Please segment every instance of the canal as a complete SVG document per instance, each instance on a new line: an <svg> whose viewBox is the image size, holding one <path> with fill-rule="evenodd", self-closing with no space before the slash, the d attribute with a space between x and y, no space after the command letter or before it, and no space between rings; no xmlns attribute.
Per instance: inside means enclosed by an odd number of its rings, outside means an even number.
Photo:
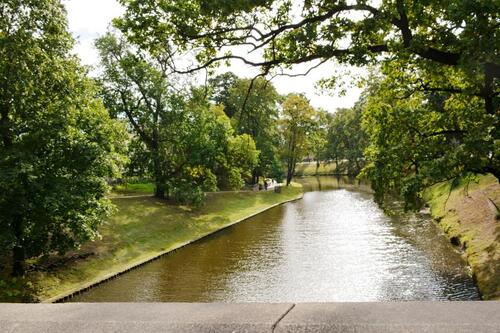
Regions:
<svg viewBox="0 0 500 333"><path fill-rule="evenodd" d="M428 215L403 213L395 201L393 214L389 217L374 203L369 187L347 179L330 177L313 177L300 180L306 191L303 199L274 208L255 217L213 235L98 286L73 298L74 302L310 302L357 301L436 300L475 300L479 296L468 269L460 255L446 239Z"/></svg>

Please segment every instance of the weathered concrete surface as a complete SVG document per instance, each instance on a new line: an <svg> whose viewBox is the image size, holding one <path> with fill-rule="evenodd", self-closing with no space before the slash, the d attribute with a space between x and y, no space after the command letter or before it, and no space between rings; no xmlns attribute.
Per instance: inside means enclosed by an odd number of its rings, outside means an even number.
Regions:
<svg viewBox="0 0 500 333"><path fill-rule="evenodd" d="M402 332L408 333L419 332L450 332L454 333L471 332L491 332L500 333L500 302L392 302L388 303L333 303L299 304L282 319L275 332L348 332L379 333Z"/></svg>
<svg viewBox="0 0 500 333"><path fill-rule="evenodd" d="M0 305L0 332L59 332L69 333L132 332L173 332L177 333L194 332L271 332L276 322L294 305L290 304L236 304L182 303L73 303L69 304L22 304Z"/></svg>
<svg viewBox="0 0 500 333"><path fill-rule="evenodd" d="M259 304L255 303L241 304L194 303L102 303L40 304L0 304L0 332L68 332L72 333L89 332L264 332L361 332L365 333L416 332L447 332L500 333L500 301L488 302L405 302L383 303L320 303L286 304Z"/></svg>

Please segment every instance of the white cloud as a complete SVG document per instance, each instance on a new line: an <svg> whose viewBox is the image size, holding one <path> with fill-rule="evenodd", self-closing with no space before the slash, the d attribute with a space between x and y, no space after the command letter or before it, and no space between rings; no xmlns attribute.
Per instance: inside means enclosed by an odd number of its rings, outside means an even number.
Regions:
<svg viewBox="0 0 500 333"><path fill-rule="evenodd" d="M113 18L123 15L124 9L116 0L63 0L63 3L66 7L68 14L69 29L77 40L77 44L74 51L81 59L83 64L95 66L98 62L98 56L93 44L95 39L105 33ZM348 90L346 95L342 97L333 97L319 93L314 84L320 79L329 76L338 68L333 64L325 64L305 77L277 77L272 81L279 93L284 94L292 92L301 92L305 93L315 107L321 107L331 112L340 107L348 107L352 106L359 96L361 91L357 88L352 88ZM221 68L219 72L230 70L234 72L238 75L248 77L254 75L258 72L255 68L249 68L240 63L234 62L230 68ZM298 66L293 72L300 73L304 72L308 68ZM359 75L363 75L367 71L352 69Z"/></svg>
<svg viewBox="0 0 500 333"><path fill-rule="evenodd" d="M102 33L106 30L112 19L121 15L124 11L122 6L115 0L63 0L63 3L66 7L68 14L68 18L70 30L77 35L79 35L83 38Z"/></svg>
<svg viewBox="0 0 500 333"><path fill-rule="evenodd" d="M105 33L113 18L120 16L124 12L123 7L114 0L64 0L61 2L65 5L68 15L69 29L77 41L74 51L81 59L83 64L95 66L98 62L98 55L96 50L93 45L96 38Z"/></svg>

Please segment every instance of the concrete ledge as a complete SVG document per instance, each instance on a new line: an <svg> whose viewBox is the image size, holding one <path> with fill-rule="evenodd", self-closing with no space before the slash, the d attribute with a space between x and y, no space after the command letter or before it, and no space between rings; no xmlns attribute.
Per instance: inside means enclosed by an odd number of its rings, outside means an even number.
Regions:
<svg viewBox="0 0 500 333"><path fill-rule="evenodd" d="M462 332L500 332L500 302L389 302L385 303L323 303L299 304L286 316L280 322L275 332L360 332L380 333L399 332L411 333L424 332L451 332L455 333Z"/></svg>
<svg viewBox="0 0 500 333"><path fill-rule="evenodd" d="M0 332L136 332L141 331L156 332L344 332L382 333L389 332L450 332L457 333L468 332L481 333L500 332L500 302L404 302L382 303L315 303L287 304L267 304L249 303L245 304L197 303L93 303L49 304L0 304Z"/></svg>

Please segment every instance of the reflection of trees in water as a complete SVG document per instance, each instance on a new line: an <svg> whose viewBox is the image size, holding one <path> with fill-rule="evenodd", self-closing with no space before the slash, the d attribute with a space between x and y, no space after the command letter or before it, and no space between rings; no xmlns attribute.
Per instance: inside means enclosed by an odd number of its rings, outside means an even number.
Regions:
<svg viewBox="0 0 500 333"><path fill-rule="evenodd" d="M306 192L313 191L320 191L340 189L354 190L364 192L372 193L369 182L363 179L358 179L355 177L342 176L336 175L338 176L314 176L308 177L296 178L295 181L301 184Z"/></svg>
<svg viewBox="0 0 500 333"><path fill-rule="evenodd" d="M341 263L351 265L362 252L353 244L352 257L349 249L342 258L331 246L345 232L356 240L358 233L367 232L366 240L374 240L372 247L375 256L381 253L380 263L388 267L387 274L380 275L380 300L431 299L445 299L447 295L463 299L478 297L471 280L465 272L465 265L446 239L439 235L436 225L429 222L425 216L406 214L399 207L391 218L385 217L367 224L358 219L357 223L343 219L344 223L331 219L346 209L366 209L362 202L372 202L372 196L363 181L350 180L346 177L311 177L300 179L307 191L345 189L349 194L344 191L316 192L307 194L301 202L275 208L230 228L224 230L120 277L88 293L88 297L73 299L77 301L93 301L97 300L116 301L226 301L250 299L256 294L278 300L293 296L296 280L302 275L301 281L307 281L306 276L315 271L314 265L340 265L330 274L345 274L348 270ZM321 223L337 221L339 228L330 235ZM337 285L328 286L322 290L325 294L342 286L340 279ZM363 294L363 287L369 294L368 285L358 284L362 288L356 292ZM370 225L376 230L383 230L380 234L369 232ZM304 261L310 260L312 267L301 265ZM296 214L300 215L296 222L291 222ZM318 277L318 289L324 278ZM277 267L280 272L272 272ZM276 284L276 276L281 284ZM368 258L372 261L378 258ZM336 253L337 257L330 257Z"/></svg>

